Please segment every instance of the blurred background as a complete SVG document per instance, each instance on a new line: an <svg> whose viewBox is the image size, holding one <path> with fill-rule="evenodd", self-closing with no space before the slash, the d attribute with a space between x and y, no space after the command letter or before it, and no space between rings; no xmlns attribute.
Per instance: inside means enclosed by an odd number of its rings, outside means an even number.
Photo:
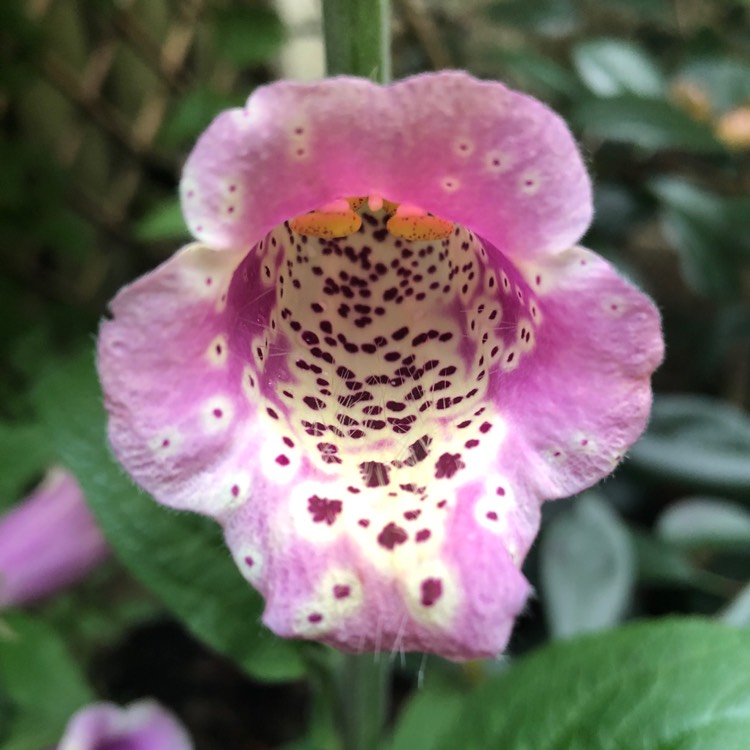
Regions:
<svg viewBox="0 0 750 750"><path fill-rule="evenodd" d="M656 300L664 319L668 358L655 377L656 399L651 427L616 475L587 495L547 506L543 531L524 569L539 593L517 627L510 654L521 654L548 640L609 626L632 617L701 613L750 626L750 348L750 1L731 0L393 0L394 76L455 67L529 91L563 114L576 134L595 183L596 218L583 243L607 257ZM188 238L175 195L181 164L197 136L220 109L241 104L254 87L280 77L314 79L324 75L319 3L314 0L78 0L2 0L0 12L0 511L23 497L58 458L40 419L40 376L91 346L99 321L116 289L170 256ZM101 693L121 701L152 692L183 715L201 748L278 746L301 731L299 711L310 695L304 679L272 685L255 682L193 640L116 563L108 563L77 589L39 606L40 616L63 634ZM419 658L400 667L395 696L408 693L423 669ZM249 701L262 707L253 721L239 720ZM487 665L463 670L461 679L479 680Z"/></svg>

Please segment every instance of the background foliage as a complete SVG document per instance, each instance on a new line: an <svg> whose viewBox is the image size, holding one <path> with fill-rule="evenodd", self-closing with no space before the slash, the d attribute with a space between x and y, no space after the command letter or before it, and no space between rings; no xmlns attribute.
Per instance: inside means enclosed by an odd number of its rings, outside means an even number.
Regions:
<svg viewBox="0 0 750 750"><path fill-rule="evenodd" d="M655 378L656 399L651 426L614 477L587 495L546 506L542 534L524 569L539 594L519 623L506 661L457 666L413 655L396 662L391 748L471 747L745 748L750 725L750 416L750 4L742 0L472 0L394 1L394 73L398 77L432 68L458 67L529 90L562 113L573 126L596 183L596 220L583 242L607 257L655 298L664 317L668 359ZM339 656L312 644L281 642L258 625L261 601L238 577L211 523L165 511L137 492L109 458L90 351L97 324L116 288L164 259L187 237L174 195L180 162L217 110L241 102L254 86L278 76L278 54L292 36L308 32L283 24L273 5L260 2L6 2L0 5L0 226L0 510L21 498L54 461L75 471L118 557L81 586L26 614L12 613L0 619L0 749L31 750L54 743L71 711L97 694L123 703L150 692L177 711L191 729L199 749L255 746L336 747L331 718ZM146 652L165 666L161 672L133 655ZM641 624L606 630L637 618Z"/></svg>

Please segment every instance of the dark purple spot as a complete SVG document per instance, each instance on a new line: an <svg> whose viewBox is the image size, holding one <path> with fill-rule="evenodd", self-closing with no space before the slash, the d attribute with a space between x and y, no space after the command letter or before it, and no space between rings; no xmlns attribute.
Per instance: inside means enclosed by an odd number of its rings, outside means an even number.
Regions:
<svg viewBox="0 0 750 750"><path fill-rule="evenodd" d="M317 623L321 622L323 619L323 615L319 613L316 613L318 612L310 614L307 618L309 622L314 624Z"/></svg>
<svg viewBox="0 0 750 750"><path fill-rule="evenodd" d="M307 396L303 398L303 402L311 409L316 411L325 407L325 403L322 400L312 396Z"/></svg>
<svg viewBox="0 0 750 750"><path fill-rule="evenodd" d="M408 535L406 531L392 522L383 528L377 538L379 544L389 550L393 550L398 545L405 543L408 539Z"/></svg>
<svg viewBox="0 0 750 750"><path fill-rule="evenodd" d="M387 486L389 483L389 471L384 463L373 461L360 462L359 468L365 485L372 488L382 486Z"/></svg>
<svg viewBox="0 0 750 750"><path fill-rule="evenodd" d="M433 605L442 595L442 580L435 578L429 578L422 581L421 588L421 602L423 606L428 607Z"/></svg>
<svg viewBox="0 0 750 750"><path fill-rule="evenodd" d="M245 556L244 559L245 564L249 567L252 567L254 564L254 559L250 556Z"/></svg>
<svg viewBox="0 0 750 750"><path fill-rule="evenodd" d="M480 441L477 439L471 439L465 442L465 447L468 449L478 446Z"/></svg>
<svg viewBox="0 0 750 750"><path fill-rule="evenodd" d="M347 585L335 585L333 588L333 594L336 599L343 599L349 597L351 592L351 587Z"/></svg>
<svg viewBox="0 0 750 750"><path fill-rule="evenodd" d="M429 539L431 535L431 531L428 529L423 529L418 531L415 538L417 542L421 542L425 541Z"/></svg>
<svg viewBox="0 0 750 750"><path fill-rule="evenodd" d="M308 510L311 514L315 523L325 523L330 526L334 523L337 516L342 511L342 502L339 500L330 500L326 498L321 498L316 495L312 495L308 501Z"/></svg>
<svg viewBox="0 0 750 750"><path fill-rule="evenodd" d="M461 454L457 453L456 454L444 453L439 458L436 464L435 478L452 478L457 471L465 467L465 465L461 460Z"/></svg>
<svg viewBox="0 0 750 750"><path fill-rule="evenodd" d="M282 454L278 455L275 460L278 465L282 466L286 466L290 463L289 459L286 455Z"/></svg>

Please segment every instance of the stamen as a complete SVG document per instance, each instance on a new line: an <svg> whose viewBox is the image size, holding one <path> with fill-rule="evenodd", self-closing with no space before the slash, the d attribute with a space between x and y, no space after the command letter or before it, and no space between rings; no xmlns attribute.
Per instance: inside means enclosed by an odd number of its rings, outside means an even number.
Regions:
<svg viewBox="0 0 750 750"><path fill-rule="evenodd" d="M298 234L330 239L346 237L359 230L362 224L362 219L358 212L367 204L372 212L384 211L389 217L386 226L391 235L411 241L424 241L445 239L450 236L455 227L453 223L433 215L413 205L404 203L399 204L385 199L380 194L373 194L366 197L351 197L335 201L291 220L290 227Z"/></svg>
<svg viewBox="0 0 750 750"><path fill-rule="evenodd" d="M397 208L395 213L388 221L386 226L389 232L395 236L411 241L422 241L444 239L450 236L454 228L453 223L425 212L414 206L402 203Z"/></svg>
<svg viewBox="0 0 750 750"><path fill-rule="evenodd" d="M290 223L292 229L300 234L311 236L331 239L345 237L359 230L362 220L356 210L364 203L364 199L352 199L352 201L340 200L326 205L317 210L292 219ZM360 204L355 207L352 203L362 200Z"/></svg>

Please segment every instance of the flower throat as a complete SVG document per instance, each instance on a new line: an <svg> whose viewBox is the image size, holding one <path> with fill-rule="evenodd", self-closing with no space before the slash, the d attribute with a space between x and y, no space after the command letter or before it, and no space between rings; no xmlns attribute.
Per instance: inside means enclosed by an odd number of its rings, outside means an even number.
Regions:
<svg viewBox="0 0 750 750"><path fill-rule="evenodd" d="M359 229L343 238L316 237L294 231L292 221L272 231L241 264L230 291L251 339L250 362L246 367L244 384L248 397L266 411L290 452L301 450L314 472L338 477L346 493L357 494L375 489L392 497L408 493L424 501L435 479L451 478L465 467L467 451L479 451L483 440L494 451L504 429L485 398L491 371L516 368L523 353L533 348L533 322L519 316L525 312L518 279L486 267L486 248L470 231L454 225L443 239L414 242L393 235L387 226L394 212L363 210ZM280 468L289 464L292 455L281 453L275 459ZM432 445L442 446L437 456Z"/></svg>

